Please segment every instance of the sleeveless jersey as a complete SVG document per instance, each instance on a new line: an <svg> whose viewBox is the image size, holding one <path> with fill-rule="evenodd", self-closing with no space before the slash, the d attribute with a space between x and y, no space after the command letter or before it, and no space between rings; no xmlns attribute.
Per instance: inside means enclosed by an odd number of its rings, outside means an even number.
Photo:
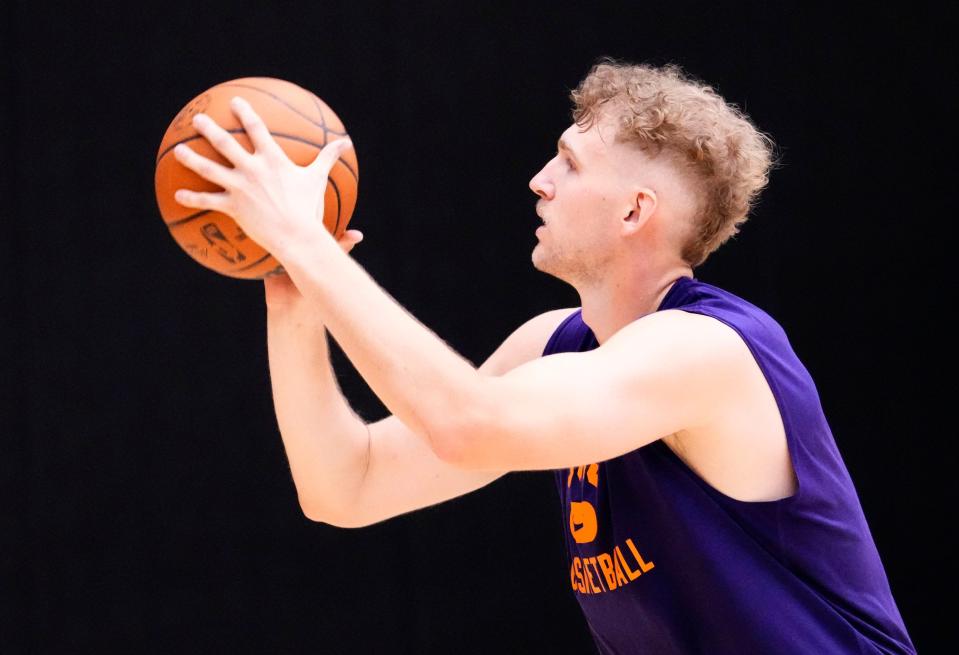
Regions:
<svg viewBox="0 0 959 655"><path fill-rule="evenodd" d="M826 420L814 382L793 351L781 326L765 312L731 293L689 277L681 277L671 286L657 310L677 309L713 317L734 329L747 345L763 373L778 404L799 489L790 498L759 502L738 501L718 491L694 472L661 440L607 461L554 471L562 506L572 588L601 654L805 655L914 653L853 485ZM586 351L599 346L578 310L562 322L547 343L544 354Z"/></svg>

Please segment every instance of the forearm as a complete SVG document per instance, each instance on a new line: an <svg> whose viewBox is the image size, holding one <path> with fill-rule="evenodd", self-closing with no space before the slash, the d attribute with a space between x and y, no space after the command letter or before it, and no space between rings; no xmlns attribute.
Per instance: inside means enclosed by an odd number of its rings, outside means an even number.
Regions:
<svg viewBox="0 0 959 655"><path fill-rule="evenodd" d="M319 319L300 308L268 309L267 320L269 361L274 403L278 424L302 508L309 517L316 520L332 519L346 507L362 483L367 462L369 434L363 421L353 413L338 387L330 363L325 330Z"/></svg>
<svg viewBox="0 0 959 655"><path fill-rule="evenodd" d="M286 257L285 266L301 293L316 304L328 329L371 388L389 409L413 431L429 442L432 449L442 458L456 448L457 430L460 426L476 425L483 413L482 377L471 363L460 356L384 292L359 265L336 248L331 240L311 244Z"/></svg>

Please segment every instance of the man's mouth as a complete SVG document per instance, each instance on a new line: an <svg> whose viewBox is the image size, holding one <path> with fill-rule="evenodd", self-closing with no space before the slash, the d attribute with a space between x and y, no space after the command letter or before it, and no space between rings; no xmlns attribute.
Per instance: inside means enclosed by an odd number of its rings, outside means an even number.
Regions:
<svg viewBox="0 0 959 655"><path fill-rule="evenodd" d="M534 205L534 210L537 215L544 224L546 221L543 211L542 206L542 200Z"/></svg>

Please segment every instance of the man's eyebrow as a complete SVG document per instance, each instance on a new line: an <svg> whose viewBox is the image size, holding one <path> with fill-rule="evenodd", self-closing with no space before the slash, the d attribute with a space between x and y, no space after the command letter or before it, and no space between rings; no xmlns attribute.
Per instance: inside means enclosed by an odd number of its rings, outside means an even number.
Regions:
<svg viewBox="0 0 959 655"><path fill-rule="evenodd" d="M561 136L557 142L557 151L565 151L570 154L577 163L583 162L579 156Z"/></svg>

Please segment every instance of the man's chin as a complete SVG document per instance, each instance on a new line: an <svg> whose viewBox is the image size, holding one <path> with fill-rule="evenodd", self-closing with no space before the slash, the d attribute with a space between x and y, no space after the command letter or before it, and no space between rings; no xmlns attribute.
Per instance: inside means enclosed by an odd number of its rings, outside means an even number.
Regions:
<svg viewBox="0 0 959 655"><path fill-rule="evenodd" d="M541 246L538 242L531 252L531 260L534 268L543 272L549 272L544 267L544 258Z"/></svg>
<svg viewBox="0 0 959 655"><path fill-rule="evenodd" d="M554 263L548 258L542 250L540 244L533 248L531 255L532 266L537 270L546 274L559 278L555 269Z"/></svg>

